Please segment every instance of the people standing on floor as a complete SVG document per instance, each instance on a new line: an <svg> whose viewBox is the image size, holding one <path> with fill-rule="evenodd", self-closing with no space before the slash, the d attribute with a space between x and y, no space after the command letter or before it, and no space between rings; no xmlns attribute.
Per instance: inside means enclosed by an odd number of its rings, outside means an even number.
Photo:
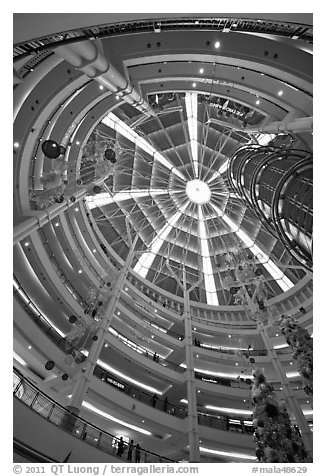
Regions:
<svg viewBox="0 0 326 476"><path fill-rule="evenodd" d="M132 462L132 455L134 446L133 441L132 439L129 443L127 458L127 461Z"/></svg>
<svg viewBox="0 0 326 476"><path fill-rule="evenodd" d="M120 439L118 443L118 447L117 456L121 457L124 451L124 444L123 437L120 437Z"/></svg>
<svg viewBox="0 0 326 476"><path fill-rule="evenodd" d="M156 407L156 403L158 398L156 394L154 394L152 398L152 405L154 409Z"/></svg>
<svg viewBox="0 0 326 476"><path fill-rule="evenodd" d="M140 463L140 451L141 449L138 443L137 444L135 450L135 461L136 463Z"/></svg>

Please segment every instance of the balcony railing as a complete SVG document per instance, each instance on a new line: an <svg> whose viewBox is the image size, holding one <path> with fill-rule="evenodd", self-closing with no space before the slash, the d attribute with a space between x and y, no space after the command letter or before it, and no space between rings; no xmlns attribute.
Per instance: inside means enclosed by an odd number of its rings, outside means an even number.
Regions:
<svg viewBox="0 0 326 476"><path fill-rule="evenodd" d="M116 455L118 439L116 436L111 434L88 422L84 419L77 416L50 398L27 379L16 369L14 369L14 385L13 392L14 396L35 412L50 422L79 439L84 441L109 455ZM176 462L175 460L156 454L141 447L141 462ZM127 454L125 450L121 458L126 460ZM126 443L126 450L129 445Z"/></svg>

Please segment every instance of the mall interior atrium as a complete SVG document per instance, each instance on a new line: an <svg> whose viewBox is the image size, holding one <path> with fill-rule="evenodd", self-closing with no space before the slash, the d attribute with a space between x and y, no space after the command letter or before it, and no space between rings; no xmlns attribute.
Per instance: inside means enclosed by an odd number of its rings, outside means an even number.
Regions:
<svg viewBox="0 0 326 476"><path fill-rule="evenodd" d="M13 273L13 395L14 462L198 462L203 463L312 462L313 403L312 356L313 327L312 294L312 60L312 13L210 14L105 13L101 14L15 13L13 47L13 191Z"/></svg>

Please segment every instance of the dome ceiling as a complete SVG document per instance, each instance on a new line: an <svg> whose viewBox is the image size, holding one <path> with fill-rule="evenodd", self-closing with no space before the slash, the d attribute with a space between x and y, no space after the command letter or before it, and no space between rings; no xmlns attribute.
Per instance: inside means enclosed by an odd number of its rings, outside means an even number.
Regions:
<svg viewBox="0 0 326 476"><path fill-rule="evenodd" d="M182 281L185 268L187 281L191 286L202 276L202 281L191 293L192 300L210 304L228 305L237 303L227 284L237 268L250 260L260 267L265 277L267 294L269 298L287 290L303 276L303 271L287 269L288 265L293 264L292 258L278 241L268 233L234 193L227 179L228 158L240 147L258 140L241 130L243 123L254 124L262 120L263 116L243 105L221 97L199 94L195 92L173 92L149 95L147 99L157 113L156 117L135 116L135 109L125 103L108 114L93 132L83 154L81 176L94 152L102 157L107 148L115 149L116 159L113 174L108 177L100 193L87 197L86 202L105 240L124 260L129 250L128 234L139 236L132 266L134 272L165 290L181 296L183 291L177 281ZM283 265L272 270L271 265L280 261ZM232 130L231 125L239 127L238 131Z"/></svg>

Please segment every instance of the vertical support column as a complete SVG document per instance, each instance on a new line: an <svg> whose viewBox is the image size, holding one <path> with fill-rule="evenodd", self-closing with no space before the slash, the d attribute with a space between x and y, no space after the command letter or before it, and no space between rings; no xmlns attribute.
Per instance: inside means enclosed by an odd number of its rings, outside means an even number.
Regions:
<svg viewBox="0 0 326 476"><path fill-rule="evenodd" d="M312 452L313 446L313 436L309 426L304 416L300 405L297 399L294 394L284 370L283 367L278 358L275 350L268 335L266 330L263 325L259 324L259 331L264 343L268 353L268 355L272 363L276 373L281 382L286 399L295 417L297 423L300 428L302 433L302 437L305 447L308 452Z"/></svg>
<svg viewBox="0 0 326 476"><path fill-rule="evenodd" d="M79 379L76 384L72 395L70 404L68 408L76 414L79 414L88 386L93 374L96 364L104 343L106 334L109 328L125 282L127 274L133 260L135 247L138 238L137 234L132 243L124 265L113 288L112 294L106 309L99 329L97 333L98 341L93 342L86 361Z"/></svg>
<svg viewBox="0 0 326 476"><path fill-rule="evenodd" d="M188 415L189 447L190 462L200 462L199 440L198 435L198 426L197 403L196 387L195 378L194 367L192 334L191 315L189 292L186 287L186 283L185 268L183 268L184 311L185 341L186 365L187 365L186 376L187 388L188 410Z"/></svg>

